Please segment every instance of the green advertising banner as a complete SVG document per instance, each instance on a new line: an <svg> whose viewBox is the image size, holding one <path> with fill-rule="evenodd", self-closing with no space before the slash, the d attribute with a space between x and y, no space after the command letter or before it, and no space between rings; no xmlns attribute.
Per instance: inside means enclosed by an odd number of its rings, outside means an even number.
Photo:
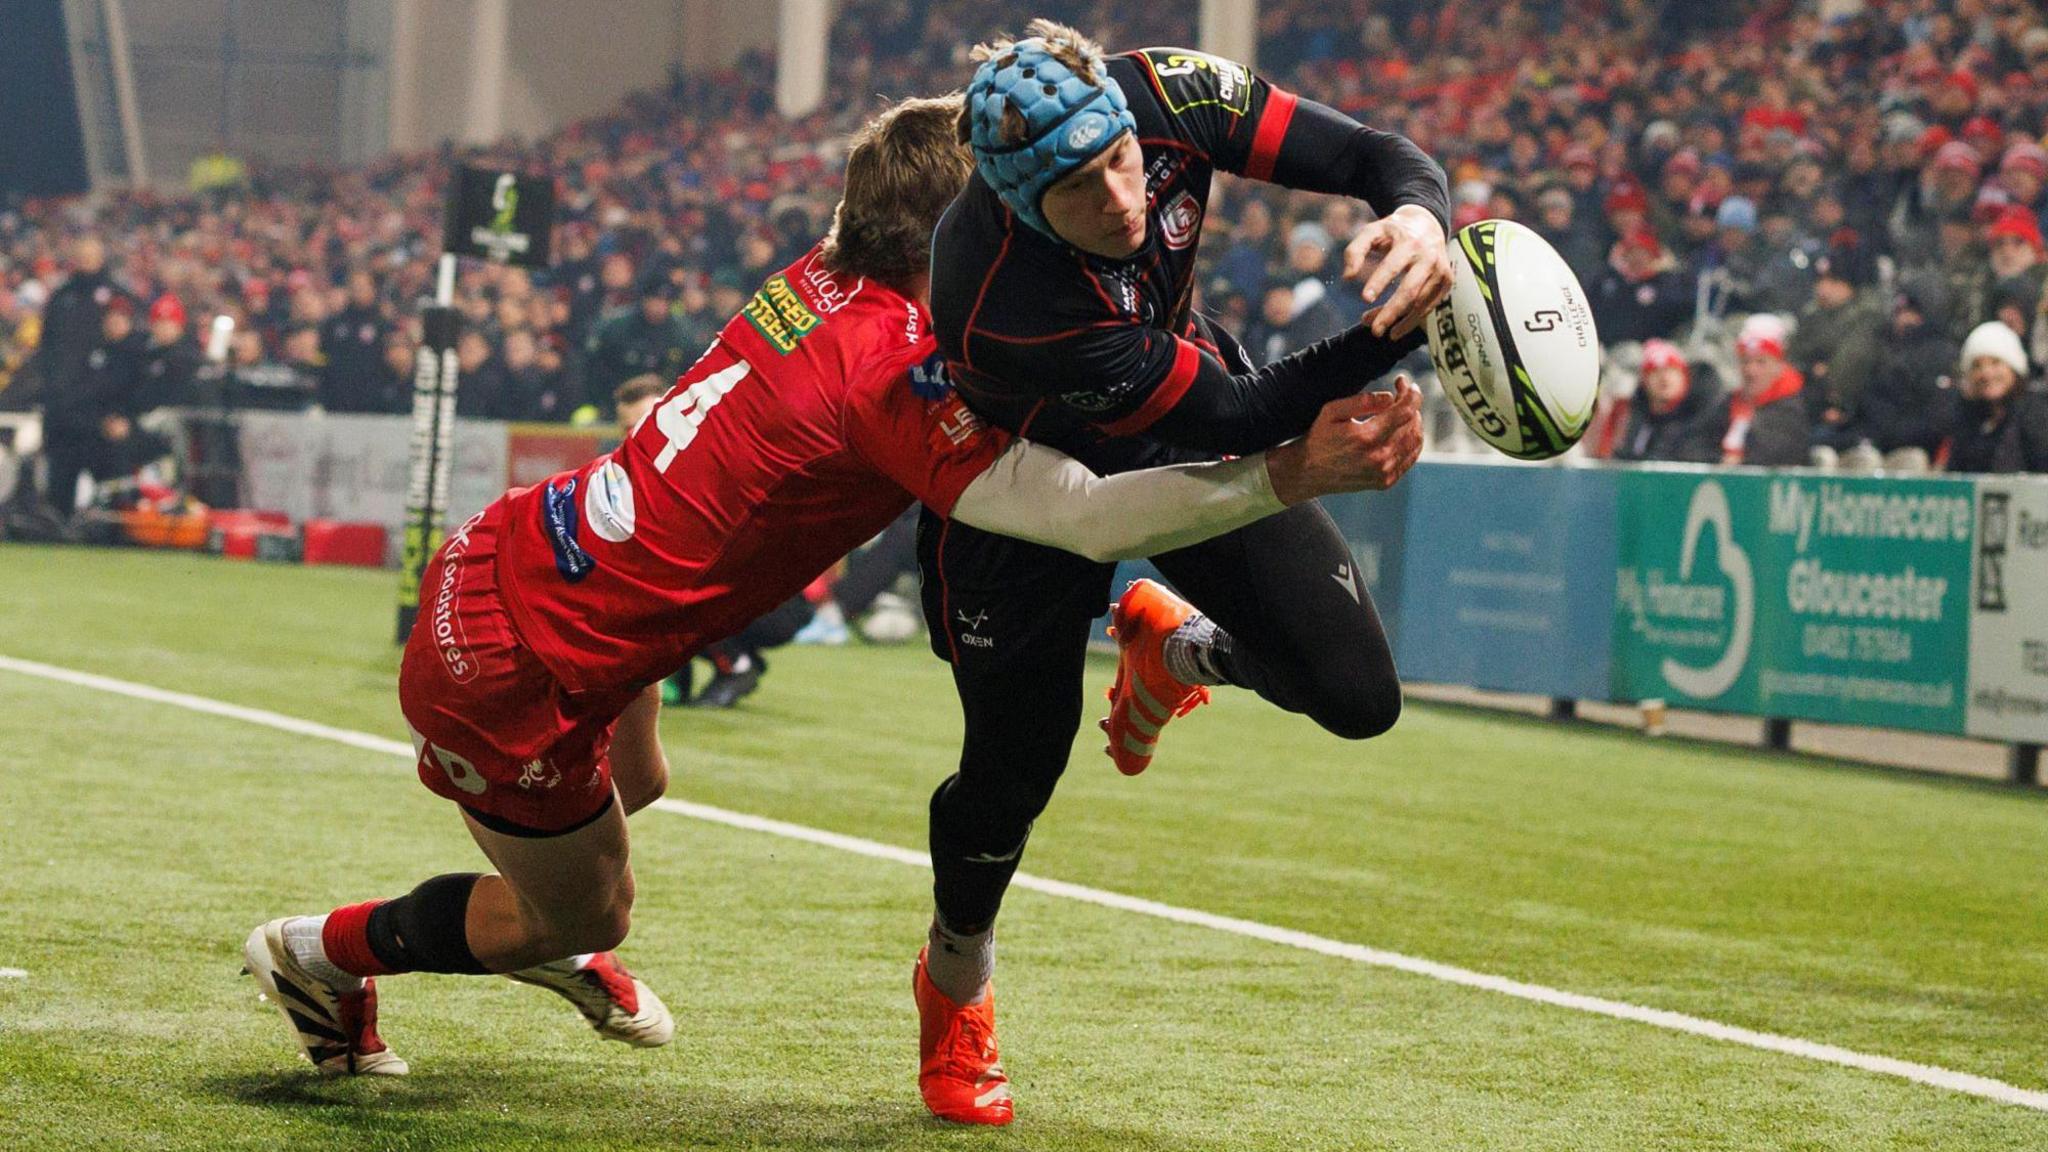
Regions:
<svg viewBox="0 0 2048 1152"><path fill-rule="evenodd" d="M1617 699L1663 698L1676 706L1841 723L1962 732L1969 659L1974 487L1970 480L1884 480L1700 470L1654 470L1624 473L1620 482L1614 673Z"/></svg>

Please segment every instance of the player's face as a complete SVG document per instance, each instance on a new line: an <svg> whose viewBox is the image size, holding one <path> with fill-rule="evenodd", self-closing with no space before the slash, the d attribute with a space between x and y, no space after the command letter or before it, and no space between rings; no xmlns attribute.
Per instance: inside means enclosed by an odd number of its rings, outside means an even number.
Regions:
<svg viewBox="0 0 2048 1152"><path fill-rule="evenodd" d="M1115 259L1130 257L1143 246L1147 232L1147 197L1143 167L1143 153L1133 133L1125 132L1105 153L1052 186L1041 200L1041 211L1059 238L1088 253Z"/></svg>

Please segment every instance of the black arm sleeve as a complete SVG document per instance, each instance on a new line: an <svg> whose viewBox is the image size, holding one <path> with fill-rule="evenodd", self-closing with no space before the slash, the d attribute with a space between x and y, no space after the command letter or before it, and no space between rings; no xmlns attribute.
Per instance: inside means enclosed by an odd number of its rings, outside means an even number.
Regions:
<svg viewBox="0 0 2048 1152"><path fill-rule="evenodd" d="M1206 353L1186 393L1146 431L1147 436L1166 444L1233 455L1243 455L1264 450L1306 433L1321 408L1332 400L1361 391L1426 340L1419 331L1398 342L1377 337L1361 324L1253 372L1233 375Z"/></svg>
<svg viewBox="0 0 2048 1152"><path fill-rule="evenodd" d="M1152 48L1129 54L1153 92L1171 130L1223 171L1296 189L1351 197L1365 201L1382 217L1409 203L1426 208L1448 229L1450 215L1446 179L1441 167L1405 136L1364 126L1341 112L1278 87L1236 62L1186 48Z"/></svg>
<svg viewBox="0 0 2048 1152"><path fill-rule="evenodd" d="M1448 231L1450 216L1446 176L1440 166L1405 136L1368 127L1335 110L1310 99L1298 98L1272 166L1272 182L1289 188L1347 196L1367 202L1382 218L1401 205L1416 204L1429 210Z"/></svg>

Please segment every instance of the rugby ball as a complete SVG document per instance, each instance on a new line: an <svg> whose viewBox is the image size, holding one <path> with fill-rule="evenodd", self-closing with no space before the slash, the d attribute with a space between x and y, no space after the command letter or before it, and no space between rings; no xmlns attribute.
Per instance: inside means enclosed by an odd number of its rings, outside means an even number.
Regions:
<svg viewBox="0 0 2048 1152"><path fill-rule="evenodd" d="M1453 285L1449 296L1433 311L1427 323L1428 343L1442 389L1476 436L1509 456L1532 461L1553 458L1570 449L1590 426L1598 393L1600 347L1588 298L1569 266L1550 244L1527 227L1509 220L1484 220L1459 229L1452 238Z"/></svg>

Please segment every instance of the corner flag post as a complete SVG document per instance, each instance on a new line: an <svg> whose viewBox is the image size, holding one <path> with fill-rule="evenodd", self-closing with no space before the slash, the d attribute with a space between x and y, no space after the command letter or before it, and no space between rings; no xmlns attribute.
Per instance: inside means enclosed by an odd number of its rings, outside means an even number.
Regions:
<svg viewBox="0 0 2048 1152"><path fill-rule="evenodd" d="M553 181L464 166L456 171L451 187L433 305L421 308L422 340L415 361L406 512L402 532L402 558L396 626L396 642L406 642L418 617L420 583L428 562L442 542L450 503L458 369L455 347L460 333L460 314L452 307L459 256L468 255L528 267L546 267L552 228L554 190Z"/></svg>

